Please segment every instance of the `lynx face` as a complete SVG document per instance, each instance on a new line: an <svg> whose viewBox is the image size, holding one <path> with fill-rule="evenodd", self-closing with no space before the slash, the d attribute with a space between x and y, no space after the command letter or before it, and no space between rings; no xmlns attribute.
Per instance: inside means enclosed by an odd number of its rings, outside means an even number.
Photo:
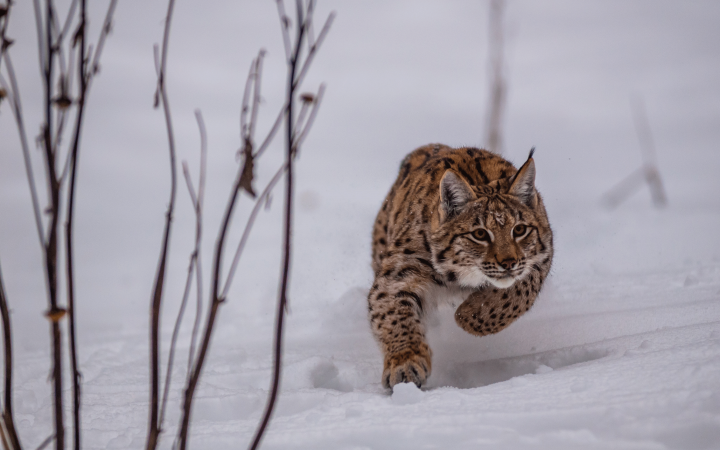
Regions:
<svg viewBox="0 0 720 450"><path fill-rule="evenodd" d="M455 212L450 214L431 238L431 247L433 251L433 265L438 272L444 274L449 281L456 281L463 287L477 288L490 284L498 288L507 288L527 276L533 264L538 264L544 257L542 253L544 246L540 238L541 226L533 210L515 195L498 193L487 195L483 195L462 205L457 204L463 197L454 197ZM462 183L462 180L450 172L446 177L453 177L452 183ZM471 189L467 194L477 195Z"/></svg>

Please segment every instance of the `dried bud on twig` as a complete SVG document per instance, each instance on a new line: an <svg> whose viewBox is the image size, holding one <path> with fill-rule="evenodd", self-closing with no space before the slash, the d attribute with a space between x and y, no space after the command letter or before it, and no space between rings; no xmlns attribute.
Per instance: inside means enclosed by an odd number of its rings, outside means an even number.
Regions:
<svg viewBox="0 0 720 450"><path fill-rule="evenodd" d="M301 93L300 99L305 103L312 104L315 100L315 98L313 94L311 93L303 93L302 95Z"/></svg>
<svg viewBox="0 0 720 450"><path fill-rule="evenodd" d="M246 140L242 151L243 153L243 165L241 177L239 183L240 187L246 191L253 199L257 196L252 186L254 175L254 158L252 150L252 143L248 140Z"/></svg>
<svg viewBox="0 0 720 450"><path fill-rule="evenodd" d="M83 37L85 28L85 23L81 22L78 26L77 30L74 34L72 42L73 42L72 46L75 47L77 44L81 42L81 38Z"/></svg>
<svg viewBox="0 0 720 450"><path fill-rule="evenodd" d="M54 99L53 102L59 109L64 110L71 106L72 104L72 99L65 94L64 93Z"/></svg>
<svg viewBox="0 0 720 450"><path fill-rule="evenodd" d="M5 6L0 6L0 17L2 17L6 15L7 13L7 7Z"/></svg>
<svg viewBox="0 0 720 450"><path fill-rule="evenodd" d="M66 309L62 308L58 308L56 307L46 312L45 315L47 318L53 322L59 322L65 315L67 311Z"/></svg>
<svg viewBox="0 0 720 450"><path fill-rule="evenodd" d="M6 90L0 87L0 101L6 97L7 97L7 93Z"/></svg>
<svg viewBox="0 0 720 450"><path fill-rule="evenodd" d="M14 40L6 38L4 38L3 41L2 46L2 50L4 50L10 47L14 42Z"/></svg>

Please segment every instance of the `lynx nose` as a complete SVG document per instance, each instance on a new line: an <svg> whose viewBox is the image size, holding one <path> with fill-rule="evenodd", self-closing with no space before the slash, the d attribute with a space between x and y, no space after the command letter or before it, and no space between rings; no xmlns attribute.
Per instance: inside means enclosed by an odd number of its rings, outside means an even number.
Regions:
<svg viewBox="0 0 720 450"><path fill-rule="evenodd" d="M516 259L508 258L498 263L506 270L509 270L515 268L517 261Z"/></svg>

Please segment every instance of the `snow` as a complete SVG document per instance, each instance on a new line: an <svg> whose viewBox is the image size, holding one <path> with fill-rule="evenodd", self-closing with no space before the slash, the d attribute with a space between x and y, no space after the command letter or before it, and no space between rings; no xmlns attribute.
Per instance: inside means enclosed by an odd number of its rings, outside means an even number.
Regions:
<svg viewBox="0 0 720 450"><path fill-rule="evenodd" d="M327 81L326 99L299 159L291 289L281 397L263 444L264 449L720 449L720 150L720 35L718 2L511 1L507 10L509 90L505 134L505 155L518 163L534 144L538 187L544 198L556 238L553 270L532 310L500 334L476 338L458 329L448 308L431 316L428 336L433 352L433 371L427 386L397 385L392 393L381 388L382 356L368 329L365 296L371 283L370 236L372 221L405 153L422 144L482 145L486 93L486 2L376 1L319 3L318 20L334 7L339 15L305 85L308 91ZM169 187L163 114L151 108L154 83L152 44L160 40L165 2L121 3L92 93L82 147L77 224L79 354L83 380L84 448L142 448L148 416L148 309ZM192 110L201 107L207 124L210 149L203 264L208 269L215 235L236 167L239 106L247 67L261 45L268 49L259 131L267 129L281 103L285 79L282 43L273 2L178 3L173 24L168 82L180 155L197 171L199 140ZM193 411L190 448L242 448L248 444L264 408L272 368L271 347L280 253L282 189L280 185L269 210L260 215L226 304L222 306ZM15 337L15 416L24 448L35 448L52 432L49 339L41 264L17 136L7 104L0 105L0 261L11 307ZM601 206L601 195L642 164L628 100L635 94L644 99L670 204L665 209L653 209L646 186L613 211ZM17 2L9 31L31 135L37 130L40 92L31 4ZM163 317L163 348L166 353L193 241L194 223L186 193L180 189ZM161 447L170 449L178 422L194 304L190 304L182 330ZM282 159L279 139L258 164L260 182L268 180ZM229 238L237 243L251 202L244 197ZM92 27L100 26L103 8L93 4ZM40 177L40 154L33 153Z"/></svg>

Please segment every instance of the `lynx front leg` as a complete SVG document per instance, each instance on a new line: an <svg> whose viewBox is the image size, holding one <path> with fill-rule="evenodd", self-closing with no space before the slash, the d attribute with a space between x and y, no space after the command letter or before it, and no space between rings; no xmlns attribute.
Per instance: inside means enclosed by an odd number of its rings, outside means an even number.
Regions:
<svg viewBox="0 0 720 450"><path fill-rule="evenodd" d="M539 293L544 277L539 271L532 271L530 275L524 279L516 282L511 286L505 289L495 288L491 286L485 287L471 294L457 309L455 313L455 321L463 329L469 333L480 336L497 333L505 328L530 309Z"/></svg>
<svg viewBox="0 0 720 450"><path fill-rule="evenodd" d="M411 263L404 266L393 264L397 269L390 268L392 261L387 261L378 272L368 298L371 328L384 353L384 369L381 381L386 388L391 388L396 384L404 382L413 382L419 387L424 384L431 372L431 351L425 339L425 333L422 317L423 302L421 294L423 284L428 278L423 277L423 270Z"/></svg>

